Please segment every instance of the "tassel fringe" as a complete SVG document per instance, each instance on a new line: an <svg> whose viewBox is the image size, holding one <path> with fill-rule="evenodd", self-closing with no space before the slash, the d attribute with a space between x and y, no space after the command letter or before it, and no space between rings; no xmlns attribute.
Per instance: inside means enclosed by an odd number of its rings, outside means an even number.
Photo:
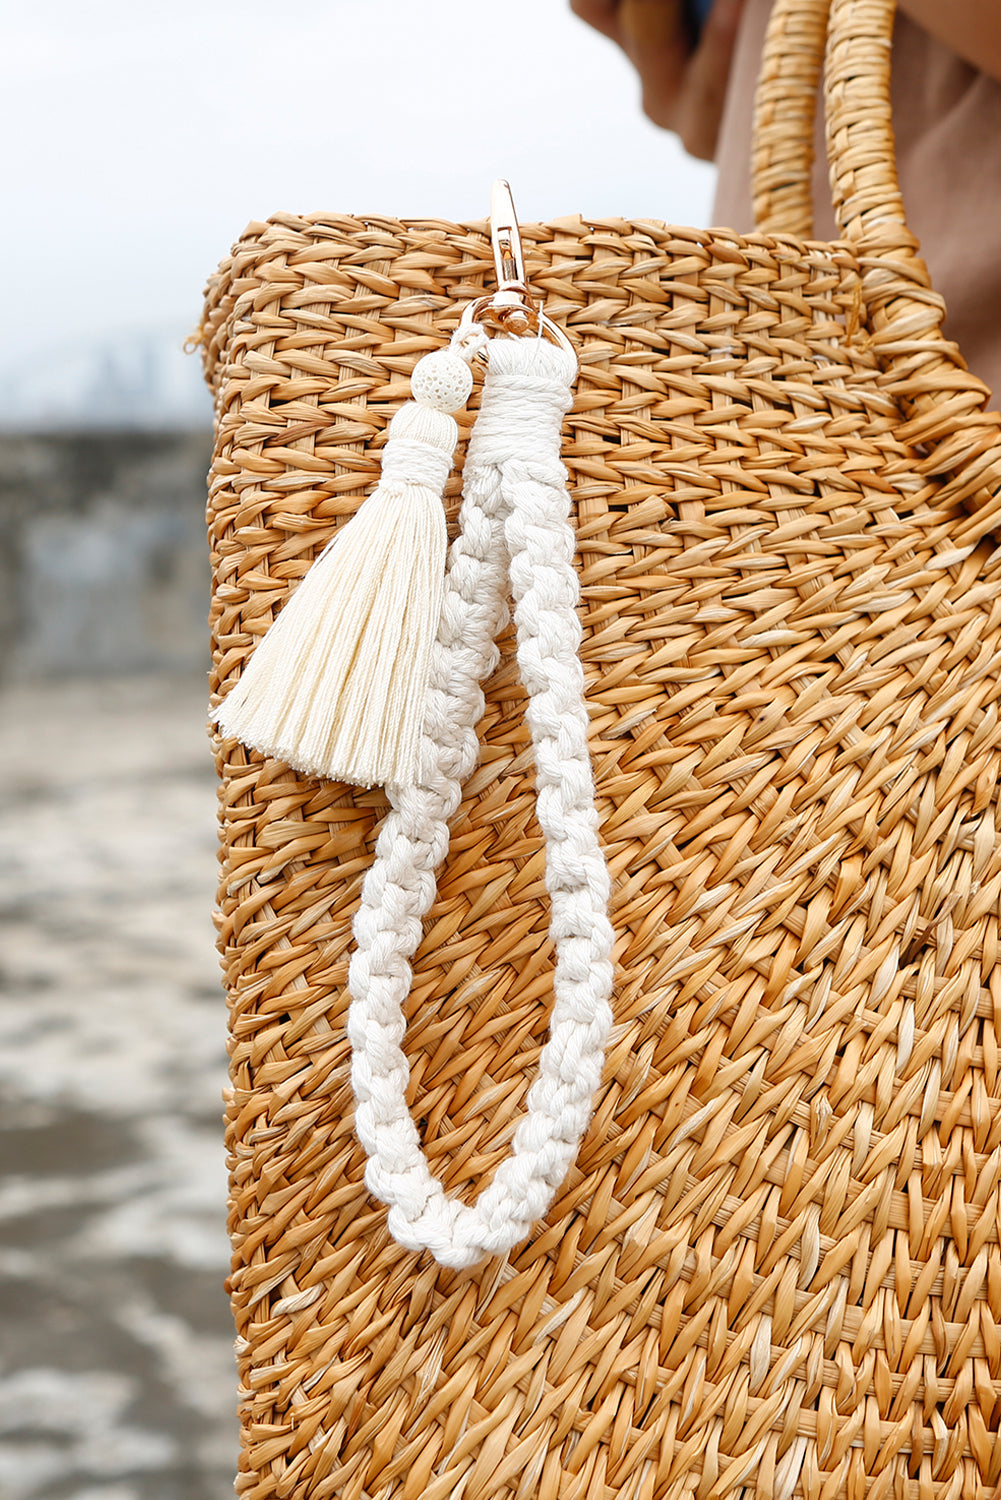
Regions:
<svg viewBox="0 0 1001 1500"><path fill-rule="evenodd" d="M241 679L215 713L222 732L305 773L367 786L414 780L432 646L441 614L447 529L441 500L459 431L453 417L435 406L411 401L391 421L380 484L317 559L255 651ZM472 380L467 367L457 355L441 352L465 374L464 400ZM456 398L452 390L432 393L439 400ZM452 368L452 386L461 383Z"/></svg>

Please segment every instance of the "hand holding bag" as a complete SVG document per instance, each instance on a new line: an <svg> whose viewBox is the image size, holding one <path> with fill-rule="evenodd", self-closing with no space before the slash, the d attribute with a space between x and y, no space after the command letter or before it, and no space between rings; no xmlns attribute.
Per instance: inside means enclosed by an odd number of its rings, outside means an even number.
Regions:
<svg viewBox="0 0 1001 1500"><path fill-rule="evenodd" d="M356 1133L347 978L360 896L393 795L346 787L220 737L222 864L219 929L232 1008L231 1221L244 1446L237 1491L254 1500L443 1500L890 1496L987 1498L1001 1482L998 998L1001 563L994 546L1001 479L998 422L941 331L942 311L908 233L893 174L887 74L892 6L884 0L833 0L825 88L834 191L844 242L806 242L812 109L828 8L820 0L776 5L758 100L757 204L768 233L747 237L618 220L523 227L530 284L576 345L581 368L561 450L571 481L590 758L615 939L614 1017L590 1126L547 1211L508 1251L453 1269L394 1240L385 1206L365 1188L366 1153ZM210 497L216 696L221 703L315 557L374 486L382 438L420 357L439 348L493 276L484 227L286 214L250 229L210 287L204 342L218 408ZM554 939L525 694L505 632L476 731L480 754L456 801L406 1004L406 1102L429 1165L452 1202L472 1204L503 1168L551 1025ZM459 483L444 488L454 545Z"/></svg>

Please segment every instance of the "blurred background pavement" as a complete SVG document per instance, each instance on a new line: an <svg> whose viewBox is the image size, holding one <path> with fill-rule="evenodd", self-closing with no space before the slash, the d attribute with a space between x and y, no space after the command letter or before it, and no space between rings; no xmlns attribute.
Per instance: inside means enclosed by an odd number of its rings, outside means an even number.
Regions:
<svg viewBox="0 0 1001 1500"><path fill-rule="evenodd" d="M10 686L0 698L0 812L5 850L0 875L0 1494L11 1500L215 1500L229 1493L235 1462L235 1380L229 1311L222 1287L228 1260L220 1096L225 1070L224 1008L213 950L214 786L204 738L204 688L185 675Z"/></svg>
<svg viewBox="0 0 1001 1500"><path fill-rule="evenodd" d="M122 432L0 438L1 591L0 644L8 674L0 690L0 1392L0 1495L5 1500L217 1500L230 1493L237 1451L231 1321L222 1283L228 1266L220 1095L225 1077L225 1008L214 947L215 786L205 729L207 563L202 515L209 435Z"/></svg>

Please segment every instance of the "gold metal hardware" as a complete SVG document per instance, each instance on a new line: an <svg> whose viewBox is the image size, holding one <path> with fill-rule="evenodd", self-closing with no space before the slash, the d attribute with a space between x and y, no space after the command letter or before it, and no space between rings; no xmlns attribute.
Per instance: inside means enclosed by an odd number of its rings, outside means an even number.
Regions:
<svg viewBox="0 0 1001 1500"><path fill-rule="evenodd" d="M531 334L548 337L576 356L576 352L567 334L544 313L533 297L526 280L520 234L510 185L505 179L497 179L491 187L490 230L498 289L467 304L460 321L460 332L475 323L490 324L500 332L516 336Z"/></svg>

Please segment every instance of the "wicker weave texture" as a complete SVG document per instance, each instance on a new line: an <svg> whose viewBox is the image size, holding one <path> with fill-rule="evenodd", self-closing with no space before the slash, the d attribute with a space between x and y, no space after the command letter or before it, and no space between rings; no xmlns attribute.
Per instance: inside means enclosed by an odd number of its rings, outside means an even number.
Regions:
<svg viewBox="0 0 1001 1500"><path fill-rule="evenodd" d="M618 932L615 1027L598 1108L575 1168L538 1232L506 1260L455 1273L399 1249L363 1184L364 1155L353 1134L345 987L351 920L384 798L301 776L230 741L217 742L221 789L220 941L231 1003L230 1219L244 1445L237 1491L247 1500L863 1500L986 1500L1001 1493L1001 947L1001 555L982 534L1001 478L995 427L939 344L906 339L920 273L900 260L876 266L848 245L670 229L658 222L566 220L522 229L532 284L579 344L583 368L563 447L574 493L592 751ZM408 394L408 373L493 276L485 226L285 214L251 227L211 285L203 337L218 410L210 489L216 694L225 693L310 561L373 485L389 418ZM409 1010L410 1099L433 1169L469 1200L505 1154L546 1034L553 957L522 695L509 642L487 693L480 767L467 786L420 953Z"/></svg>
<svg viewBox="0 0 1001 1500"><path fill-rule="evenodd" d="M1001 557L941 541L966 519L896 435L900 417L859 322L859 272L848 249L678 233L650 223L567 224L525 230L533 282L582 343L583 370L563 452L574 480L593 752L620 939L614 1039L599 1109L571 1178L540 1233L508 1262L466 1275L444 1272L396 1248L362 1182L363 1156L352 1133L344 986L350 921L382 806L382 797L308 779L223 743L221 937L232 1001L233 1297L240 1337L247 1496L504 1500L805 1495L988 1496L1001 1478L999 1005ZM376 477L379 443L417 357L443 342L456 309L490 276L482 228L284 216L250 233L216 284L219 424L212 480L217 689L225 689L295 580ZM472 1196L505 1151L546 1031L552 956L521 694L509 652L489 691L481 769L469 783L417 969L408 1037L413 1101L432 1163L453 1190Z"/></svg>

